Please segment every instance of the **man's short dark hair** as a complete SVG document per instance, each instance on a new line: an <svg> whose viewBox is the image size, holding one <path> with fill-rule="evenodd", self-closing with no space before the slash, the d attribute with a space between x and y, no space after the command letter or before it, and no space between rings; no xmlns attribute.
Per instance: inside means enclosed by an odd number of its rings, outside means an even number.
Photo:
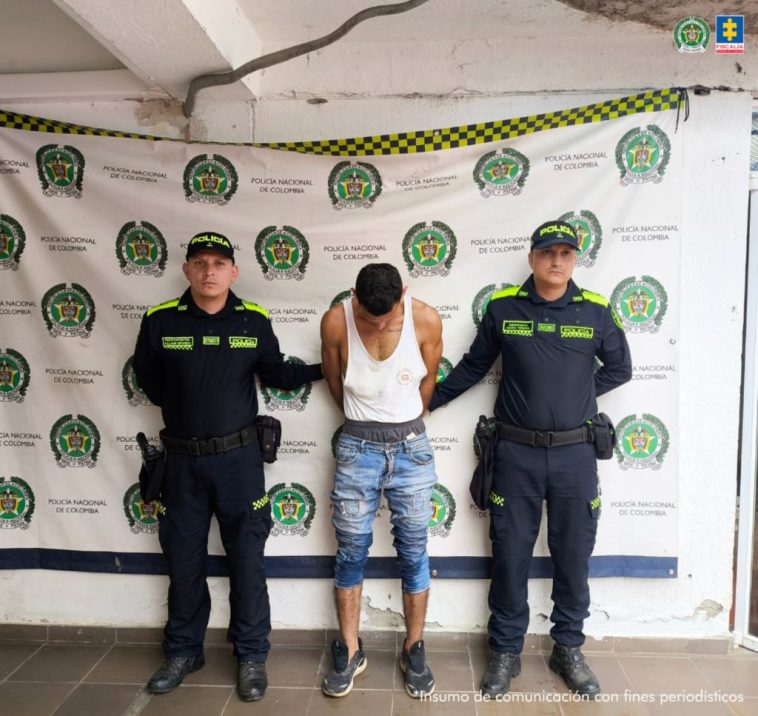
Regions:
<svg viewBox="0 0 758 716"><path fill-rule="evenodd" d="M398 271L393 265L385 263L375 263L364 266L359 272L356 280L355 295L359 304L374 316L380 316L390 312L395 304L402 298L402 280Z"/></svg>

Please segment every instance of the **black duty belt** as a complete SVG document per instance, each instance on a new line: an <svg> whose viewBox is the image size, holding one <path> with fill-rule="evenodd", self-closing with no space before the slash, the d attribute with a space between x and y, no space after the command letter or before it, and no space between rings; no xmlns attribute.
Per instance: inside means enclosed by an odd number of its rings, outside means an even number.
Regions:
<svg viewBox="0 0 758 716"><path fill-rule="evenodd" d="M505 439L535 447L557 447L593 441L590 426L582 426L575 429L563 431L538 431L521 428L513 425L502 423L497 421L497 433L499 438Z"/></svg>
<svg viewBox="0 0 758 716"><path fill-rule="evenodd" d="M164 431L160 432L161 441L168 452L199 456L218 454L227 452L248 445L257 440L257 431L253 424L239 431L225 436L203 439L185 439L169 436Z"/></svg>

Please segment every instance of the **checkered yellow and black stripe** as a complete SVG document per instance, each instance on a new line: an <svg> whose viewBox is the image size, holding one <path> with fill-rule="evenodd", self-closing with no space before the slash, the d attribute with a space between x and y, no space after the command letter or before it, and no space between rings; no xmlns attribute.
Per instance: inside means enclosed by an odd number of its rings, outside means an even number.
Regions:
<svg viewBox="0 0 758 716"><path fill-rule="evenodd" d="M343 139L280 143L227 143L233 146L249 146L320 155L341 156L361 156L421 153L494 142L556 128L600 122L639 113L678 109L685 100L685 92L677 87L647 92L556 112L441 129ZM174 139L94 128L24 115L0 110L0 127L57 134L67 134L142 139L156 141L183 141Z"/></svg>

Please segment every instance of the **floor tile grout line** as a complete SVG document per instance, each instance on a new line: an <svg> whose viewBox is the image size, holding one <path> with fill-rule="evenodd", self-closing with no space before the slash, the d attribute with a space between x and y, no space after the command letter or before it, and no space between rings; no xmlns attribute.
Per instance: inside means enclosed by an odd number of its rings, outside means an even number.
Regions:
<svg viewBox="0 0 758 716"><path fill-rule="evenodd" d="M74 683L71 689L66 694L62 701L54 707L52 711L50 712L50 716L54 716L55 713L64 705L66 701L71 695L78 687L79 685L78 683ZM70 682L61 682L64 683L72 683Z"/></svg>
<svg viewBox="0 0 758 716"><path fill-rule="evenodd" d="M9 680L11 676L38 653L46 644L46 642L43 642L24 660L19 664L10 672L6 676L0 683L3 683Z"/></svg>
<svg viewBox="0 0 758 716"><path fill-rule="evenodd" d="M709 676L699 667L696 660L690 657L690 660L696 670L706 681L714 690L718 688L718 685L713 683Z"/></svg>
<svg viewBox="0 0 758 716"><path fill-rule="evenodd" d="M230 702L232 698L236 693L236 688L232 687L229 694L220 712L219 716L224 716L229 706Z"/></svg>
<svg viewBox="0 0 758 716"><path fill-rule="evenodd" d="M320 691L320 684L318 684L318 678L322 670L322 666L327 658L328 650L328 643L327 646L323 649L321 653L314 678L310 696L306 705L305 714L306 716L310 713L317 689Z"/></svg>
<svg viewBox="0 0 758 716"><path fill-rule="evenodd" d="M149 693L144 686L140 689L139 689L129 705L123 713L122 716L139 716L152 699L152 694Z"/></svg>
<svg viewBox="0 0 758 716"><path fill-rule="evenodd" d="M84 681L92 672L106 657L110 653L113 648L114 644L111 644L105 652L79 680L79 684L85 683Z"/></svg>

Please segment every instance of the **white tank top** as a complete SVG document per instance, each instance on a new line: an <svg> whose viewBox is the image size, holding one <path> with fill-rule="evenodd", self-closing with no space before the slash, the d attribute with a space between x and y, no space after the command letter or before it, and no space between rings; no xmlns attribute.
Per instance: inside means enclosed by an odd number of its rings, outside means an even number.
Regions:
<svg viewBox="0 0 758 716"><path fill-rule="evenodd" d="M419 417L423 411L423 405L419 391L419 384L428 372L421 355L415 334L413 319L411 298L407 290L404 299L404 318L399 342L394 351L387 359L380 361L372 357L365 348L357 331L350 297L343 302L347 327L348 347L347 371L343 381L343 409L346 418L361 421L373 421L385 423L397 423L409 421Z"/></svg>

